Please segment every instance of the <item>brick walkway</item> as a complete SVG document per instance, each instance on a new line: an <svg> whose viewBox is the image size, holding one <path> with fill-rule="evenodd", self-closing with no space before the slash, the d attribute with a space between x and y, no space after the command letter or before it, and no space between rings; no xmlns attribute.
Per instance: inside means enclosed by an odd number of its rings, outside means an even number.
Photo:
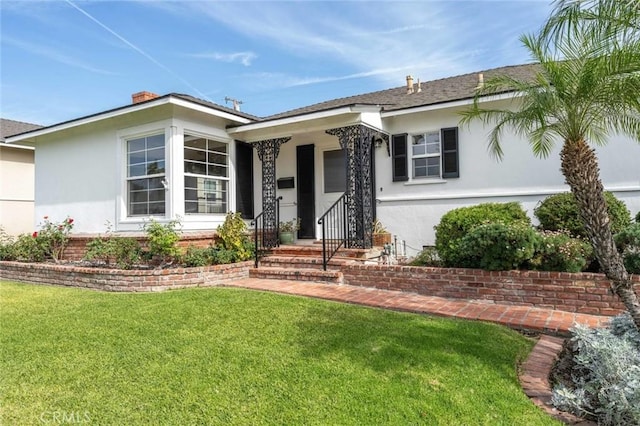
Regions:
<svg viewBox="0 0 640 426"><path fill-rule="evenodd" d="M570 327L577 323L585 324L592 327L598 327L606 324L608 317L575 313L525 306L496 304L491 302L448 299L394 291L382 290L344 285L326 284L284 280L248 278L225 283L226 286L239 287L257 290L304 296L381 308L490 322L499 324L520 330L538 332L546 334L566 336Z"/></svg>

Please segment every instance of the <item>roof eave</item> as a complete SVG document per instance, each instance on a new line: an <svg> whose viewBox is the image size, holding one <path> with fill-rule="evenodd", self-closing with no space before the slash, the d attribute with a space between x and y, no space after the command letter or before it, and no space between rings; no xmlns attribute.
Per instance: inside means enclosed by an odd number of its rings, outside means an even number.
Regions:
<svg viewBox="0 0 640 426"><path fill-rule="evenodd" d="M315 120L333 117L346 114L356 114L366 112L381 112L381 106L377 105L355 104L330 109L280 118L276 119L259 121L235 127L228 128L227 131L230 135L243 132L252 131L302 122Z"/></svg>
<svg viewBox="0 0 640 426"><path fill-rule="evenodd" d="M158 107L163 105L170 104L218 116L218 117L244 124L252 122L252 120L210 107L207 107L198 103L187 100L175 95L169 94L155 99L110 110L60 123L34 130L10 136L5 138L6 143L10 144L18 142L33 142L35 138L61 131L81 126L147 109Z"/></svg>

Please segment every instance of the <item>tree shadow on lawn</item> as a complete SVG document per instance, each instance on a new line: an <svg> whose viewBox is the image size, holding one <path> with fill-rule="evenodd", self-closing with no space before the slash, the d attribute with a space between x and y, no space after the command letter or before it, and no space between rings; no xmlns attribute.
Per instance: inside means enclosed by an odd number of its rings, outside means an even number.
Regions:
<svg viewBox="0 0 640 426"><path fill-rule="evenodd" d="M447 319L368 308L352 309L331 304L326 307L313 307L308 309L303 319L298 324L298 344L301 356L310 359L328 359L334 357L345 357L365 368L384 373L405 371L409 368L428 371L446 368L464 371L468 369L487 368L496 371L501 378L512 380L516 377L516 365L528 352L532 345L514 331L492 324L452 319Z"/></svg>

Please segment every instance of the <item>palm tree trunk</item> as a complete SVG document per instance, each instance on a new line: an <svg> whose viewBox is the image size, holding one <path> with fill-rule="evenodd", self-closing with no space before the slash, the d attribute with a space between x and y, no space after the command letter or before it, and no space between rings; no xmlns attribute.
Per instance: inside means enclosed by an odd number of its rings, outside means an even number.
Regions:
<svg viewBox="0 0 640 426"><path fill-rule="evenodd" d="M611 230L606 201L604 197L604 189L599 176L599 168L595 151L583 140L573 142L566 140L561 153L561 170L576 199L579 210L596 257L607 277L611 282L612 291L617 294L631 315L636 326L640 331L640 302L636 293L629 275L624 266L622 257L616 248Z"/></svg>

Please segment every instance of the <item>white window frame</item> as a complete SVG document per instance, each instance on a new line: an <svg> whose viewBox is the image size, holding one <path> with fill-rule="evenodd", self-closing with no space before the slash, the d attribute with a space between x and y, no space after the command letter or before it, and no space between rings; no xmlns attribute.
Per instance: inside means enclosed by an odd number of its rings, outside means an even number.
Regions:
<svg viewBox="0 0 640 426"><path fill-rule="evenodd" d="M154 217L166 217L168 210L168 203L166 191L167 173L168 168L167 141L167 132L163 129L159 131L151 132L147 134L131 136L126 137L124 141L125 171L125 188L124 192L125 204L125 214L127 218ZM163 151L163 156L164 170L160 173L154 173L148 174L146 171L145 174L130 176L129 171L130 166L129 147L130 142L137 140L146 139L150 138L162 135L163 143L162 147ZM156 178L162 178L164 195L164 208L162 213L153 214L148 212L139 214L133 214L131 207L131 191L129 187L130 182L143 179L153 179ZM144 151L133 151L136 152L147 152L146 146Z"/></svg>
<svg viewBox="0 0 640 426"><path fill-rule="evenodd" d="M433 179L440 180L442 179L442 153L441 130L433 130L410 134L411 139L409 144L410 156L411 178L413 180ZM438 158L438 175L434 175L416 176L416 171L415 160L420 159L426 159L429 158ZM415 141L420 138L422 138L426 141L425 148L425 153L414 154ZM428 150L429 143L428 138L429 135L437 135L437 152L433 153L429 153ZM430 166L426 164L427 172Z"/></svg>
<svg viewBox="0 0 640 426"><path fill-rule="evenodd" d="M183 175L183 189L185 193L183 204L185 216L197 217L219 215L224 215L231 210L231 197L233 193L231 186L231 176L233 172L232 161L232 145L229 141L207 135L202 133L184 129L183 136L183 164L193 160L188 160L184 154L186 150L191 150L205 152L206 160L203 164L205 168L205 174L191 172L187 172L186 166ZM223 203L225 207L223 212L212 213L208 212L188 212L187 205L190 200L187 199L186 194L187 187L186 182L186 177L191 177L211 181L226 182L225 197ZM197 138L204 139L207 145L205 150L185 146L190 138ZM226 176L216 176L206 174L209 166L222 166L226 168ZM227 164L209 163L208 158L210 153L214 153L218 155L225 155ZM209 150L209 141L226 145L226 153Z"/></svg>

